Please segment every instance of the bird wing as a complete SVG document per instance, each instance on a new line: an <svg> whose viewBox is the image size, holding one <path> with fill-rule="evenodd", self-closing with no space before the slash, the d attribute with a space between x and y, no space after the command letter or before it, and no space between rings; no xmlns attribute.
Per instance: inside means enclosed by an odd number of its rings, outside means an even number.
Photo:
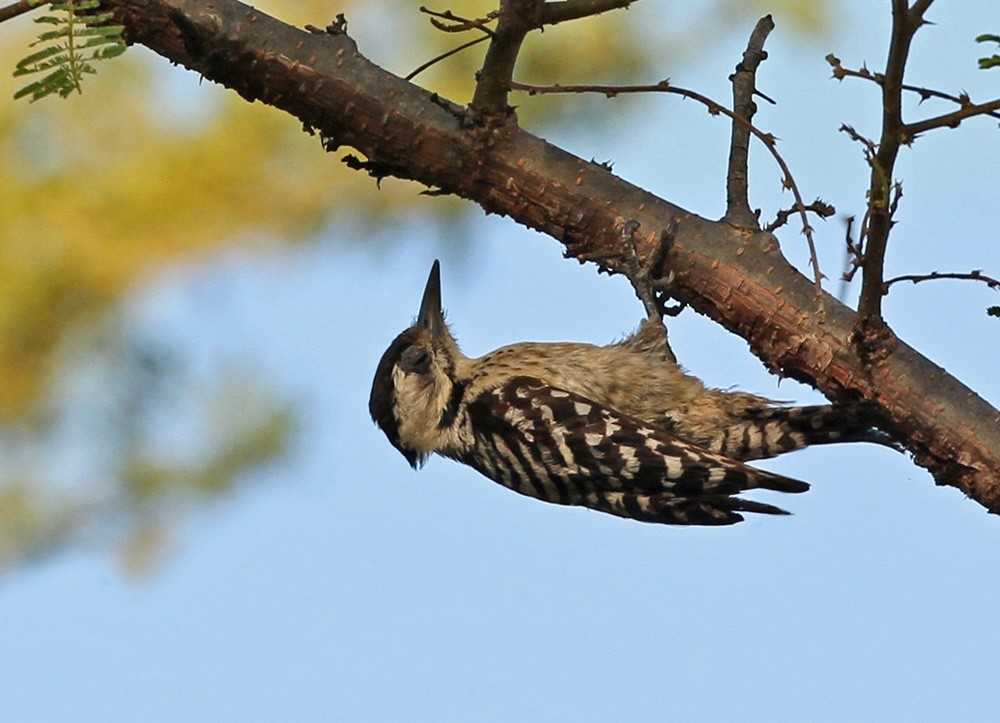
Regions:
<svg viewBox="0 0 1000 723"><path fill-rule="evenodd" d="M551 387L532 377L516 377L483 392L468 405L477 441L472 450L461 459L487 476L519 492L551 502L581 505L629 518L671 524L731 524L742 520L741 511L774 514L788 514L777 507L732 496L754 487L793 493L808 490L806 483L757 469L690 443L669 432L613 410L573 392Z"/></svg>

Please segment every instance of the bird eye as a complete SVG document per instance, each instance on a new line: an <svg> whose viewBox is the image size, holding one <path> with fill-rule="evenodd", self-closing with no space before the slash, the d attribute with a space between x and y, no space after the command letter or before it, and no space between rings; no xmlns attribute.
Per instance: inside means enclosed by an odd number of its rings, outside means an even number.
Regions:
<svg viewBox="0 0 1000 723"><path fill-rule="evenodd" d="M424 373L428 371L430 366L430 354L425 348L417 346L408 346L402 353L400 361L400 365L403 370L409 372Z"/></svg>

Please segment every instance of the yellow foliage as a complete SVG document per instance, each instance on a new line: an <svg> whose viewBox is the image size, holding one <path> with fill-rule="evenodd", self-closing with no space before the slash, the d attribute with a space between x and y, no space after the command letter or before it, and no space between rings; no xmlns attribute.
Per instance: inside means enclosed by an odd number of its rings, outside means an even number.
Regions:
<svg viewBox="0 0 1000 723"><path fill-rule="evenodd" d="M0 148L5 161L0 167L0 322L0 420L13 421L30 413L46 384L52 350L66 330L94 312L103 310L167 265L179 263L233 242L284 243L316 234L330 215L347 202L378 212L396 191L379 195L370 180L348 170L319 150L319 141L303 133L300 124L272 108L247 102L208 83L195 90L195 76L155 68L158 61L136 48L121 59L105 64L96 78L88 78L84 95L35 103L0 102ZM33 29L22 25L23 43L5 42L0 67L13 68ZM0 97L10 98L18 84L8 76L0 76ZM189 82L190 88L180 93L176 85Z"/></svg>

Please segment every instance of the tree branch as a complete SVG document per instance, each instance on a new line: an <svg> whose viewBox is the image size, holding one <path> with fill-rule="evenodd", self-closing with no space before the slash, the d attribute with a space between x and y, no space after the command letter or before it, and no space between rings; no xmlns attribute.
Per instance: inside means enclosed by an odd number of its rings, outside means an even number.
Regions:
<svg viewBox="0 0 1000 723"><path fill-rule="evenodd" d="M478 116L484 118L504 118L510 111L506 101L520 48L528 32L541 26L542 0L501 0L500 11L495 29L481 69L470 108Z"/></svg>
<svg viewBox="0 0 1000 723"><path fill-rule="evenodd" d="M490 35L483 35L440 54L422 64L405 76L404 80L410 81L422 72L439 62L466 49L489 39Z"/></svg>
<svg viewBox="0 0 1000 723"><path fill-rule="evenodd" d="M772 156L782 172L783 187L791 191L795 199L794 209L803 221L803 233L807 239L817 292L822 290L821 281L823 277L819 267L812 231L806 212L810 208L804 203L799 189L786 162L777 150L774 136L757 128L747 120L726 107L695 91L670 84L667 80L653 85L619 86L589 85L564 85L542 86L511 82L511 89L526 92L530 95L568 93L599 93L611 98L624 94L659 92L678 95L695 101L705 105L711 115L726 115L736 124L743 126L763 143Z"/></svg>
<svg viewBox="0 0 1000 723"><path fill-rule="evenodd" d="M541 0L501 0L497 26L478 77L477 85L470 107L479 118L503 118L510 112L507 99L518 55L525 37L530 31L542 28L546 25L576 19L627 6L637 0L563 0L559 2L545 2Z"/></svg>
<svg viewBox="0 0 1000 723"><path fill-rule="evenodd" d="M541 16L543 24L553 24L595 15L616 9L627 8L637 0L563 0L544 3Z"/></svg>
<svg viewBox="0 0 1000 723"><path fill-rule="evenodd" d="M897 283L908 281L914 284L932 280L946 279L979 281L987 284L990 289L1000 289L1000 280L985 275L979 270L974 270L967 273L943 273L935 271L928 274L915 274L898 276L886 281L884 287L885 293L888 293L890 287Z"/></svg>
<svg viewBox="0 0 1000 723"><path fill-rule="evenodd" d="M430 16L432 25L439 30L452 33L465 32L472 29L480 30L489 36L493 36L493 31L487 27L489 23L496 19L499 14L498 10L490 13L483 18L469 19L455 15L452 11L448 10L442 12L434 11L424 6L420 6L419 11ZM450 25L443 23L439 19L448 20L455 24Z"/></svg>
<svg viewBox="0 0 1000 723"><path fill-rule="evenodd" d="M875 153L871 161L871 176L862 271L862 287L858 306L859 318L855 339L864 356L873 358L872 354L882 355L887 353L886 344L891 337L882 317L882 304L886 247L893 222L892 194L894 168L900 145L912 141L913 131L904 124L902 117L902 97L905 67L914 34L925 24L924 15L934 0L917 0L910 8L905 0L892 0L892 26L890 47L885 72L881 78L883 115L881 136Z"/></svg>
<svg viewBox="0 0 1000 723"><path fill-rule="evenodd" d="M892 221L889 211L889 198L895 162L905 133L902 118L902 88L904 72L912 38L922 22L921 16L912 14L906 0L892 0L892 24L890 48L882 81L882 130L877 149L871 161L871 173L869 191L867 232L862 273L862 286L858 311L860 316L857 341L862 342L862 349L882 343L885 329L881 311L885 256Z"/></svg>
<svg viewBox="0 0 1000 723"><path fill-rule="evenodd" d="M996 110L1000 108L1000 98L983 104L964 103L959 109L952 112L906 125L904 133L911 139L922 133L933 129L946 127L951 128L957 127L964 119L979 115L989 115L997 117Z"/></svg>
<svg viewBox="0 0 1000 723"><path fill-rule="evenodd" d="M8 6L0 7L0 23L26 13L34 9L39 4L34 0L20 0Z"/></svg>
<svg viewBox="0 0 1000 723"><path fill-rule="evenodd" d="M127 29L127 38L243 95L283 109L320 133L329 149L347 143L391 173L461 196L564 242L568 254L596 253L620 254L621 228L631 218L653 234L671 227L674 231L668 262L675 275L670 294L749 341L751 349L776 371L808 383L834 399L865 398L878 402L890 418L896 435L941 484L954 485L992 511L1000 513L1000 413L965 386L899 340L892 355L875 367L865 367L848 341L856 316L833 298L824 294L822 315L813 285L782 257L774 236L764 232L748 234L721 222L711 222L621 180L600 166L571 155L516 127L484 145L481 131L462 121L463 109L384 71L359 54L355 43L346 34L314 35L288 26L233 0L103 0Z"/></svg>
<svg viewBox="0 0 1000 723"><path fill-rule="evenodd" d="M767 226L765 230L771 233L787 223L790 217L794 214L799 213L803 210L807 211L811 211L821 218L825 219L831 217L836 213L836 209L829 204L819 199L818 199L802 208L794 207L790 209L781 209L777 213L774 221Z"/></svg>
<svg viewBox="0 0 1000 723"><path fill-rule="evenodd" d="M883 75L879 73L873 73L865 67L858 70L850 69L843 66L841 60L831 53L824 57L833 68L834 79L841 80L846 77L851 77L870 81L881 86L883 79ZM920 96L922 102L931 98L948 101L964 107L971 105L969 97L964 94L957 96L936 90L904 83L901 87L904 91L914 93ZM975 107L982 109L977 112L1000 120L1000 112L987 107L991 104L981 104Z"/></svg>
<svg viewBox="0 0 1000 723"><path fill-rule="evenodd" d="M724 218L734 225L759 231L758 219L751 209L748 196L748 167L749 145L751 133L749 126L756 111L753 97L756 90L756 71L760 63L767 57L763 47L767 37L775 27L771 15L766 15L758 21L751 35L742 59L731 78L733 93L733 112L746 123L733 121L727 175L727 209Z"/></svg>

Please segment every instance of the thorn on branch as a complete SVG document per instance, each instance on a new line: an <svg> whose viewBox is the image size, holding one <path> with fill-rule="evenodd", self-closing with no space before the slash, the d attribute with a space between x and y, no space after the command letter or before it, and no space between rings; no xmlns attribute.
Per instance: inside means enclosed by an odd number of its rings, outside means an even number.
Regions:
<svg viewBox="0 0 1000 723"><path fill-rule="evenodd" d="M767 102L772 105L777 105L776 101L758 89L755 88L753 91L754 96L761 98Z"/></svg>
<svg viewBox="0 0 1000 723"><path fill-rule="evenodd" d="M305 25L305 30L313 34L330 35L332 36L347 35L347 22L344 13L338 13L333 23L321 29L309 24Z"/></svg>
<svg viewBox="0 0 1000 723"><path fill-rule="evenodd" d="M833 216L836 212L835 207L819 199L818 199L802 208L795 206L789 209L785 209L779 210L774 221L766 227L766 231L772 233L778 228L786 224L791 216L802 210L811 211L821 218L825 219Z"/></svg>
<svg viewBox="0 0 1000 723"><path fill-rule="evenodd" d="M371 161L366 161L352 154L347 154L341 160L349 169L363 171L376 180L376 184L379 189L381 188L381 180L386 177L400 175L399 170L395 168L390 164Z"/></svg>

